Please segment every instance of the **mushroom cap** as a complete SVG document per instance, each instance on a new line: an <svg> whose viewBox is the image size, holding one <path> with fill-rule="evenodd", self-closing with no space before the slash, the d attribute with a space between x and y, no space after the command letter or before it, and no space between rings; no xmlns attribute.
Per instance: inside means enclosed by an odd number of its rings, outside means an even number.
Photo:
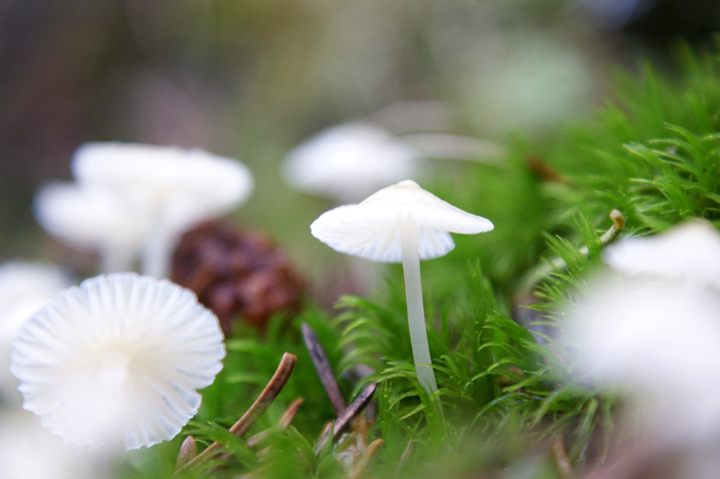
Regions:
<svg viewBox="0 0 720 479"><path fill-rule="evenodd" d="M419 241L419 249L418 254L420 259L430 259L445 255L454 248L454 243L449 233L475 234L493 230L493 224L485 218L468 213L455 207L424 190L412 180L405 180L395 185L382 189L357 205L340 206L321 215L311 226L311 234L337 251L379 262L402 262L400 231L407 226L410 217L418 229Z"/></svg>
<svg viewBox="0 0 720 479"><path fill-rule="evenodd" d="M387 186L408 177L415 177L418 172L418 160L421 155L418 151L398 139L382 128L369 123L358 122L339 125L324 131L289 152L282 163L282 173L287 183L295 189L314 194L333 197L341 201L358 201L379 188Z"/></svg>
<svg viewBox="0 0 720 479"><path fill-rule="evenodd" d="M52 301L25 322L14 343L11 371L21 382L19 389L24 399L23 407L41 417L43 425L69 442L94 446L119 444L128 449L151 445L174 437L199 408L201 398L196 390L210 385L222 367L221 361L225 354L222 335L216 316L199 304L193 293L166 280L159 280L130 273L120 273L106 276L98 276L57 294Z"/></svg>
<svg viewBox="0 0 720 479"><path fill-rule="evenodd" d="M673 228L662 234L649 237L628 238L605 249L604 259L612 268L627 274L651 276L669 279L677 279L710 285L720 290L720 235L713 225L703 220L694 219Z"/></svg>
<svg viewBox="0 0 720 479"><path fill-rule="evenodd" d="M72 159L71 168L76 179L82 185L91 185L112 190L128 196L136 201L147 201L164 215L173 218L170 222L190 224L213 216L219 216L226 213L246 200L253 190L253 178L250 170L237 160L215 156L199 149L185 150L175 147L135 144L111 143L86 143L77 150Z"/></svg>
<svg viewBox="0 0 720 479"><path fill-rule="evenodd" d="M114 247L139 251L151 226L151 218L147 210L140 205L135 205L123 196L108 189L97 187L80 187L74 184L54 183L40 187L34 198L34 213L37 220L43 228L52 234L72 244L84 247Z"/></svg>

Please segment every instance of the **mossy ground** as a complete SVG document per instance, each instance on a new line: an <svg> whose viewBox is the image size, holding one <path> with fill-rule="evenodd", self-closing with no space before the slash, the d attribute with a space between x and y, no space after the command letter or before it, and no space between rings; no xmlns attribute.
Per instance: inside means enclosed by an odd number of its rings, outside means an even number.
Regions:
<svg viewBox="0 0 720 479"><path fill-rule="evenodd" d="M646 66L639 78L622 75L614 101L607 103L591 122L572 126L554 141L540 147L516 140L502 165L463 164L463 174L426 187L453 205L493 220L496 230L479 236L456 237L457 247L449 256L422 264L429 341L439 388L436 397L428 398L414 377L400 266L389 268L381 293L369 298L343 296L332 313L323 312L309 300L296 318L276 317L262 335L249 328L227 342L226 366L214 384L205 390L201 412L174 441L131 454L121 473L128 478L172 477L179 444L191 433L202 447L215 440L224 443L234 458L199 477L238 477L256 470L254 477L347 477L336 458L340 446L323 448L316 457L314 448L325 424L335 418L334 410L319 380L299 333L303 321L314 329L328 355L346 399L356 396L371 380L379 383L373 404L374 420L368 439L383 439L384 445L366 472L366 477L565 477L551 448L562 437L567 456L576 471L588 470L599 464L630 426L616 421L620 403L611 394L597 390L573 376L572 348L564 342L554 312L600 264L601 234L613 225L607 215L616 208L626 217L624 236L658 233L690 217L704 217L720 227L720 60L714 55L695 56L685 49L679 54L683 75L667 80ZM274 372L283 351L298 355L295 371L280 395L250 433L270 428L297 396L305 400L292 426L271 436L260 453L224 431L249 407ZM549 272L521 296L528 273L560 256L566 266ZM519 321L543 325L545 333L531 334ZM535 302L531 309L518 304L530 300ZM373 372L361 379L359 368Z"/></svg>

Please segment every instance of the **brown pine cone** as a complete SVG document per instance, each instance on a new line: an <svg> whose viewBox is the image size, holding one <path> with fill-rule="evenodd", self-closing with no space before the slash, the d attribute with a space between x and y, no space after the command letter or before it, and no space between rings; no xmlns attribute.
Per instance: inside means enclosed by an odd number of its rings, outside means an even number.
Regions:
<svg viewBox="0 0 720 479"><path fill-rule="evenodd" d="M231 335L233 327L232 317L239 316L262 329L271 315L282 310L298 310L304 285L302 281L289 264L284 254L265 236L256 232L242 231L230 224L219 221L205 222L184 234L173 255L172 276L173 281L194 291L201 302L217 315L226 337Z"/></svg>

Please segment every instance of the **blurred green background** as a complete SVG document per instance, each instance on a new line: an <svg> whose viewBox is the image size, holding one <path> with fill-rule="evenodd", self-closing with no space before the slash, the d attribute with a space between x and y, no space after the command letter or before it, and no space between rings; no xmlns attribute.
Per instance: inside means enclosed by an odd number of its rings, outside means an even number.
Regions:
<svg viewBox="0 0 720 479"><path fill-rule="evenodd" d="M41 184L52 179L70 179L69 160L74 149L85 141L118 141L200 147L219 155L238 158L254 170L257 190L236 216L240 224L270 232L309 276L335 254L310 236L308 226L331 202L291 191L282 181L278 166L287 151L312 135L335 124L364 118L399 101L427 100L444 102L451 116L446 131L503 143L514 137L538 144L548 143L563 124L590 116L609 92L616 69L635 70L640 58L650 58L660 70L673 74L672 49L680 39L698 45L710 44L712 32L720 26L720 2L709 0L486 0L482 1L378 0L101 0L93 1L5 0L0 3L0 258L51 259L56 251L31 217L32 192ZM450 176L438 180L439 185L453 182ZM435 170L454 175L453 167Z"/></svg>

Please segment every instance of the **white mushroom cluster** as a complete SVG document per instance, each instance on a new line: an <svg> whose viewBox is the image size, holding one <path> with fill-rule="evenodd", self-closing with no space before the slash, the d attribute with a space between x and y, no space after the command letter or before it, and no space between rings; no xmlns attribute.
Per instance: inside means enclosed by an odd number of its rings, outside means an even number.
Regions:
<svg viewBox="0 0 720 479"><path fill-rule="evenodd" d="M417 376L420 383L430 395L437 390L428 343L423 303L419 261L443 256L454 248L454 243L449 233L476 234L493 230L493 224L485 218L468 213L453 206L424 190L412 180L406 180L381 190L356 205L340 206L321 215L311 226L312 235L339 252L379 262L402 262L405 280L409 327Z"/></svg>
<svg viewBox="0 0 720 479"><path fill-rule="evenodd" d="M72 244L95 249L100 253L103 272L130 271L138 256L142 256L142 272L160 278L168 276L170 256L182 233L202 221L226 214L246 201L253 189L253 177L249 170L237 160L214 156L200 149L184 150L173 147L115 143L89 143L80 147L72 157L71 168L76 183L47 185L38 192L35 199L35 215L41 225L51 233Z"/></svg>

